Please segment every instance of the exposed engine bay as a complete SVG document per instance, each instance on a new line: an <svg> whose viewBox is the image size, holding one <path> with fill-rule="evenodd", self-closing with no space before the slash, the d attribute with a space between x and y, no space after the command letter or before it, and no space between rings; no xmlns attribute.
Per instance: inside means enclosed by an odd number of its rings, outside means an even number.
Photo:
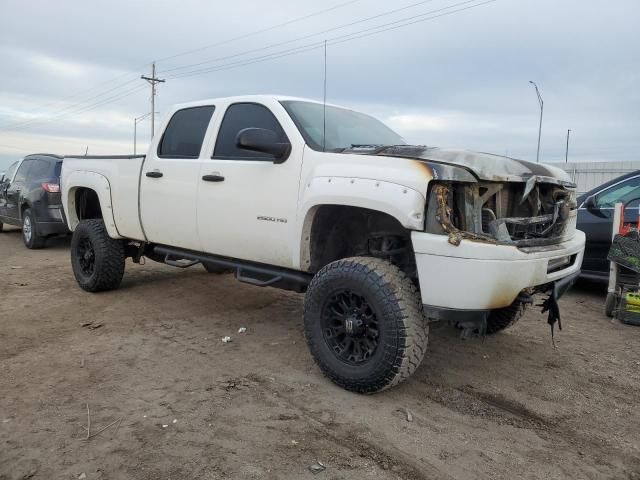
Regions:
<svg viewBox="0 0 640 480"><path fill-rule="evenodd" d="M526 247L551 245L570 239L575 231L577 212L575 190L566 186L542 182L536 176L525 182L497 182L475 183L437 182L431 187L429 195L426 232L448 234L450 243L458 245L462 239Z"/></svg>

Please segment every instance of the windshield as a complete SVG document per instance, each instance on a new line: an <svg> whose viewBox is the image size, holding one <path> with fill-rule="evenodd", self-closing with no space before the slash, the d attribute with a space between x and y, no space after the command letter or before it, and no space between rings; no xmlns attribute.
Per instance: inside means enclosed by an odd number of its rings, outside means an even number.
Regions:
<svg viewBox="0 0 640 480"><path fill-rule="evenodd" d="M301 101L281 101L282 104L292 118L308 145L315 150L322 151L338 151L355 146L390 145L404 145L405 141L399 135L375 118L352 110L330 106L326 106L326 141L323 141L323 133L325 129L325 121L324 108L323 104Z"/></svg>

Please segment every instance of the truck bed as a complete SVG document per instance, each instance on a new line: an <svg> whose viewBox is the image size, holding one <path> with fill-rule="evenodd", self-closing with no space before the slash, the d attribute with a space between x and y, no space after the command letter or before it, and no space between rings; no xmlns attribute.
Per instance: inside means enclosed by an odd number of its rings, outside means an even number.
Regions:
<svg viewBox="0 0 640 480"><path fill-rule="evenodd" d="M61 176L62 192L68 192L69 196L73 194L74 177L78 178L87 174L96 179L96 183L105 185L106 180L110 193L110 200L114 221L119 235L126 238L141 240L145 239L139 215L139 185L141 171L146 155L120 155L104 156L65 156ZM78 184L86 185L86 179ZM65 201L65 209L69 207ZM73 229L72 225L68 226Z"/></svg>

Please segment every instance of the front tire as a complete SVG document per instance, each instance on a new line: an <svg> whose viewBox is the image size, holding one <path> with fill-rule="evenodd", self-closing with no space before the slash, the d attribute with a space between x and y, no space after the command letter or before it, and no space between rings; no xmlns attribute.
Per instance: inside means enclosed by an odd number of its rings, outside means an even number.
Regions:
<svg viewBox="0 0 640 480"><path fill-rule="evenodd" d="M125 252L123 242L113 239L108 235L103 220L97 219L81 220L74 232L71 243L71 262L74 275L79 286L83 289L90 292L96 292L116 289L120 284L124 274L125 266Z"/></svg>
<svg viewBox="0 0 640 480"><path fill-rule="evenodd" d="M45 237L40 236L38 229L38 226L32 213L28 207L23 213L22 239L25 245L28 249L40 249L44 247L46 241Z"/></svg>
<svg viewBox="0 0 640 480"><path fill-rule="evenodd" d="M516 299L510 306L498 309L492 310L487 319L487 325L486 334L495 334L512 326L523 316L527 306L527 303L520 300Z"/></svg>
<svg viewBox="0 0 640 480"><path fill-rule="evenodd" d="M306 293L304 305L304 322L305 336L312 355L324 374L336 384L350 391L361 393L373 393L387 389L403 381L413 373L421 362L426 350L428 339L428 326L423 314L421 301L413 282L397 267L384 260L365 257L354 257L333 262L321 269L312 280Z"/></svg>

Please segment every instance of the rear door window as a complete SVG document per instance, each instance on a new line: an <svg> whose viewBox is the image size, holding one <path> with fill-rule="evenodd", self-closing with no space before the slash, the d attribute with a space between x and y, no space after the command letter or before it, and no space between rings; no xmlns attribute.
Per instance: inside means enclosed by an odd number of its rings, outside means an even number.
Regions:
<svg viewBox="0 0 640 480"><path fill-rule="evenodd" d="M51 176L52 162L46 160L40 159L36 159L32 161L32 162L27 175L29 180L37 181L40 180L49 180Z"/></svg>
<svg viewBox="0 0 640 480"><path fill-rule="evenodd" d="M215 149L212 158L248 160L273 160L273 155L266 153L252 151L244 149L238 148L236 141L238 133L245 128L260 128L272 130L277 134L281 142L288 141L285 132L274 115L268 108L262 105L253 103L237 103L230 106L226 112L218 133Z"/></svg>
<svg viewBox="0 0 640 480"><path fill-rule="evenodd" d="M166 128L158 149L158 157L163 158L198 158L200 153L206 132L208 126L215 108L214 106L203 106L183 109L174 113Z"/></svg>

